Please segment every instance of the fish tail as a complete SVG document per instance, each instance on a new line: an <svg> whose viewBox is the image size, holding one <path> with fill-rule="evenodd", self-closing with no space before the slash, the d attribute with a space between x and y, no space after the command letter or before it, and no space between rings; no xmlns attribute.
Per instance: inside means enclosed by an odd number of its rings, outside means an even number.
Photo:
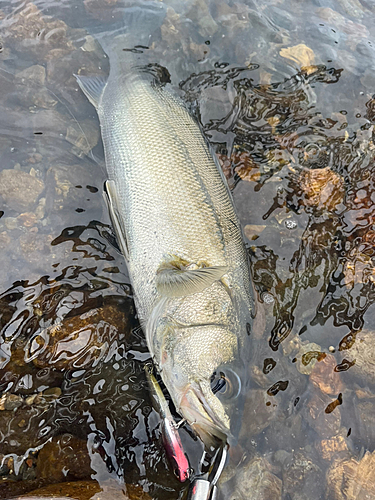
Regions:
<svg viewBox="0 0 375 500"><path fill-rule="evenodd" d="M117 36L105 34L98 39L105 53L109 57L111 68L117 68L118 71L122 71L137 59L142 59L141 55L150 45L152 35L156 33L160 28L164 21L166 13L166 7L164 3L156 0L139 0L129 5L128 3L123 9L123 27Z"/></svg>

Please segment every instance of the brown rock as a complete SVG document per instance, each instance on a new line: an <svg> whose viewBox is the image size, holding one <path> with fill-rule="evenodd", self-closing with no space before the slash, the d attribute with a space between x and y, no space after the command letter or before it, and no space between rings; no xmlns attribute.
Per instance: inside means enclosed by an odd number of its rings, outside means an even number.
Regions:
<svg viewBox="0 0 375 500"><path fill-rule="evenodd" d="M95 198L94 194L89 193L85 187L87 185L96 186L98 179L97 173L92 168L90 172L86 167L80 165L76 165L56 165L52 167L47 171L46 180L46 211L58 212L65 209L71 210L79 207L84 209L89 204L90 208L101 203L100 195Z"/></svg>
<svg viewBox="0 0 375 500"><path fill-rule="evenodd" d="M5 393L0 399L0 410L4 410L8 411L16 409L23 405L23 398L20 396L13 394L9 393Z"/></svg>
<svg viewBox="0 0 375 500"><path fill-rule="evenodd" d="M58 483L66 480L85 479L90 478L94 472L91 467L91 460L88 451L86 441L77 438L69 434L66 434L53 438L52 441L46 443L40 451L37 460L37 477L41 479L45 478L52 482Z"/></svg>
<svg viewBox="0 0 375 500"><path fill-rule="evenodd" d="M343 434L339 434L329 439L324 439L317 443L316 447L319 453L324 460L331 462L333 458L338 455L348 454L348 448L346 440Z"/></svg>
<svg viewBox="0 0 375 500"><path fill-rule="evenodd" d="M26 346L25 350L27 359L32 359L35 365L41 368L55 367L55 369L80 368L87 367L105 357L118 334L119 329L123 330L127 322L125 313L117 307L112 305L91 310L78 316L64 319L61 324L50 327L31 339Z"/></svg>
<svg viewBox="0 0 375 500"><path fill-rule="evenodd" d="M306 420L313 429L324 439L329 439L339 433L341 425L341 419L340 406L338 405L333 408L332 404L333 402L333 398L318 392L314 392L302 411Z"/></svg>
<svg viewBox="0 0 375 500"><path fill-rule="evenodd" d="M361 460L357 460L353 458L335 461L327 473L327 498L334 500L369 500L375 498L375 476L374 472L375 464L375 453L367 452Z"/></svg>
<svg viewBox="0 0 375 500"><path fill-rule="evenodd" d="M267 394L266 390L258 389L251 389L247 394L244 408L242 425L240 433L240 439L247 436L251 438L257 435L270 425L271 422L277 418L277 407L270 400L271 398Z"/></svg>
<svg viewBox="0 0 375 500"><path fill-rule="evenodd" d="M302 172L301 177L299 181L305 195L304 204L306 206L314 207L331 211L335 210L338 205L343 202L345 193L344 182L342 178L335 172L330 169L330 167L324 167L326 168L312 169L307 169Z"/></svg>
<svg viewBox="0 0 375 500"><path fill-rule="evenodd" d="M38 446L45 442L50 436L52 432L51 427L47 426L45 422L53 422L55 411L54 405L36 406L38 405L29 406L24 404L15 410L6 410L0 411L0 453L5 455L13 453L20 455L24 454L29 448Z"/></svg>
<svg viewBox="0 0 375 500"><path fill-rule="evenodd" d="M5 169L0 172L0 195L8 206L12 209L20 213L30 211L35 205L38 198L44 189L44 185L42 181L27 173L19 170L9 169Z"/></svg>
<svg viewBox="0 0 375 500"><path fill-rule="evenodd" d="M27 496L18 497L16 500L36 500L40 498L47 498L57 500L89 500L93 499L98 500L128 500L151 500L151 498L141 487L133 485L119 486L117 488L114 486L99 485L96 481L76 481L49 485L30 492Z"/></svg>
<svg viewBox="0 0 375 500"><path fill-rule="evenodd" d="M203 0L193 0L191 8L185 15L192 20L198 30L199 34L203 37L209 37L215 34L218 29L218 25L212 17L206 2Z"/></svg>
<svg viewBox="0 0 375 500"><path fill-rule="evenodd" d="M356 434L358 435L365 446L373 448L375 444L375 402L373 398L369 400L359 401L356 406L357 410L358 419L358 423L356 424L357 430Z"/></svg>
<svg viewBox="0 0 375 500"><path fill-rule="evenodd" d="M66 51L72 50L73 46L71 42L66 35L67 31L67 26L63 21L46 16L31 2L27 2L21 8L14 11L11 18L13 22L9 23L6 18L2 23L1 28L5 45L9 43L25 53L30 53L39 57L43 57L48 50L57 47Z"/></svg>
<svg viewBox="0 0 375 500"><path fill-rule="evenodd" d="M337 371L335 371L337 364L335 357L331 354L324 353L324 357L318 362L314 366L310 376L310 381L324 393L331 395L336 395L343 391L343 385L341 379L340 373Z"/></svg>
<svg viewBox="0 0 375 500"><path fill-rule="evenodd" d="M293 500L311 500L314 498L322 498L324 481L324 477L321 470L310 457L301 452L297 452L290 461L285 461L283 469L283 495L289 494Z"/></svg>
<svg viewBox="0 0 375 500"><path fill-rule="evenodd" d="M321 348L317 343L308 343L300 345L299 351L296 357L297 359L296 364L297 370L301 373L306 375L312 372L318 360L323 358L325 355L321 352Z"/></svg>
<svg viewBox="0 0 375 500"><path fill-rule="evenodd" d="M25 83L29 83L36 84L40 86L44 86L46 77L46 71L44 66L38 65L33 65L20 72L15 75L16 82Z"/></svg>
<svg viewBox="0 0 375 500"><path fill-rule="evenodd" d="M66 139L69 142L73 145L72 152L77 156L81 158L86 155L95 147L98 142L99 138L99 130L96 122L94 122L91 120L87 120L83 121L80 121L80 123L74 123L69 126L67 130Z"/></svg>
<svg viewBox="0 0 375 500"><path fill-rule="evenodd" d="M244 227L244 233L246 237L250 240L256 240L262 232L266 227L266 225L259 225L249 224Z"/></svg>
<svg viewBox="0 0 375 500"><path fill-rule="evenodd" d="M21 235L18 242L19 246L19 252L24 259L28 262L32 264L39 266L44 259L51 254L51 246L50 244L53 238L51 236L38 234L37 232L28 231L30 232Z"/></svg>
<svg viewBox="0 0 375 500"><path fill-rule="evenodd" d="M280 55L285 58L293 61L297 63L301 67L308 67L314 64L315 60L315 56L313 50L304 44L300 44L295 46L286 48L282 48L280 51Z"/></svg>
<svg viewBox="0 0 375 500"><path fill-rule="evenodd" d="M17 218L18 222L23 226L26 227L30 227L34 226L37 220L37 218L35 214L31 212L27 212L20 214Z"/></svg>
<svg viewBox="0 0 375 500"><path fill-rule="evenodd" d="M361 384L375 386L375 354L374 331L364 330L354 336L354 340L351 346L348 350L345 350L345 358L350 364L350 374L356 378Z"/></svg>
<svg viewBox="0 0 375 500"><path fill-rule="evenodd" d="M268 461L261 457L255 457L237 469L236 473L232 479L223 484L221 482L219 487L224 497L233 500L266 500L281 500L282 490L282 482L277 476L272 473L272 469Z"/></svg>
<svg viewBox="0 0 375 500"><path fill-rule="evenodd" d="M119 1L120 0L84 0L84 4L87 11L89 13L96 19L103 21L108 21L113 20L115 14L120 15L119 12L120 9L114 9Z"/></svg>

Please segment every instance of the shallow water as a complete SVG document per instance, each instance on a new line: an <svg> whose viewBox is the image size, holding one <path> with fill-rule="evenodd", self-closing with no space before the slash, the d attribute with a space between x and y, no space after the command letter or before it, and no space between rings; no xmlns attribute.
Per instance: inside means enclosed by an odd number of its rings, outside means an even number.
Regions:
<svg viewBox="0 0 375 500"><path fill-rule="evenodd" d="M208 2L167 0L169 10L161 30L153 34L150 58L168 69L173 86L195 114L219 158L231 186L251 257L257 314L252 334L254 356L249 364L251 381L238 448L234 449L221 485L222 498L282 498L286 500L355 499L366 493L375 497L372 453L375 447L374 352L373 334L375 289L374 158L373 128L375 120L375 6L365 0ZM117 0L79 0L22 2L1 1L0 97L0 396L0 498L8 498L57 482L96 479L107 494L125 498L123 485L138 484L154 499L181 499L187 490L174 477L162 450L158 416L151 404L142 367L148 356L145 340L137 322L125 264L119 252L102 197L105 168L96 112L79 90L73 74L106 74L109 64L93 37L118 33L124 23L125 6ZM180 431L194 469L203 450L186 428ZM254 487L254 477L263 478Z"/></svg>

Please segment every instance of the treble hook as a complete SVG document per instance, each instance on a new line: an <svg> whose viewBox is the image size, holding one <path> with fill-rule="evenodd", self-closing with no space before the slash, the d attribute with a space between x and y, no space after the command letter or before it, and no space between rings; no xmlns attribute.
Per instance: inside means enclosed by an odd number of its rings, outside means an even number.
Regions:
<svg viewBox="0 0 375 500"><path fill-rule="evenodd" d="M202 476L195 479L191 484L188 495L187 500L217 500L218 494L218 490L216 485L221 475L225 465L227 457L228 445L224 445L226 446L219 448L215 456L213 465L210 472Z"/></svg>

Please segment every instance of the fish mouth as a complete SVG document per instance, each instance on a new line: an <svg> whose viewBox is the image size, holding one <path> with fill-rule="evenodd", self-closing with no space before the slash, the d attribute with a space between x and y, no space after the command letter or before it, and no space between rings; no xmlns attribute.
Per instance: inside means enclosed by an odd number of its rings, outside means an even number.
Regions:
<svg viewBox="0 0 375 500"><path fill-rule="evenodd" d="M229 419L222 404L212 392L209 384L202 384L189 384L180 401L180 412L203 442L207 449L214 448L226 442L228 437L231 435Z"/></svg>

